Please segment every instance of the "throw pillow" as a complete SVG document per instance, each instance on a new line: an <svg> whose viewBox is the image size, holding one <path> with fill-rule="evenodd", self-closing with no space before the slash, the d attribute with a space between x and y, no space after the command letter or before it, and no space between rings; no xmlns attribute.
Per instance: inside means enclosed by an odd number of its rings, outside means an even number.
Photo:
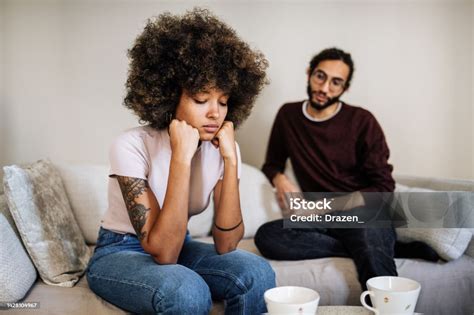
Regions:
<svg viewBox="0 0 474 315"><path fill-rule="evenodd" d="M90 257L90 252L85 242L71 209L59 174L50 161L42 160L24 167L15 165L4 167L4 189L8 205L25 246L43 281L48 284L69 287L73 286L84 272Z"/></svg>
<svg viewBox="0 0 474 315"><path fill-rule="evenodd" d="M466 250L465 254L469 256L474 258L474 235L470 242L467 249Z"/></svg>
<svg viewBox="0 0 474 315"><path fill-rule="evenodd" d="M7 219L8 211L3 194L0 198L0 286L0 302L15 302L23 298L35 281L37 276L36 271L21 242L14 230L14 223Z"/></svg>
<svg viewBox="0 0 474 315"><path fill-rule="evenodd" d="M87 243L90 244L95 244L97 239L100 222L107 208L107 193L108 179L108 166L92 165L76 165L56 163L53 165L59 171L74 215Z"/></svg>
<svg viewBox="0 0 474 315"><path fill-rule="evenodd" d="M432 247L438 254L442 258L449 261L458 258L463 255L471 240L472 234L469 229L461 228L396 228L398 240L404 242L421 241ZM418 204L414 203L409 204L405 200L401 200L397 203L401 206L406 217L410 217L414 210L421 214L424 202ZM397 184L396 192L406 194L417 192L422 192L427 193L436 191L417 187L409 187ZM467 207L465 211L473 211L469 200L464 200L458 204ZM395 197L398 200L403 198L396 194ZM428 202L424 204L430 204Z"/></svg>
<svg viewBox="0 0 474 315"><path fill-rule="evenodd" d="M241 208L245 226L245 232L244 237L248 238L253 237L260 226L267 222L282 218L282 213L278 205L273 188L263 173L258 169L252 166L246 164L242 164L242 174L239 187L240 191L240 196Z"/></svg>

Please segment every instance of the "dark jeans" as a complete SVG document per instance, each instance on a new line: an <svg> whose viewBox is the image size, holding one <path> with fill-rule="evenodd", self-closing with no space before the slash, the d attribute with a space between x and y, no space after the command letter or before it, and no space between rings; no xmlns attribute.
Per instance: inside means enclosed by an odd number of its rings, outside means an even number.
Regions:
<svg viewBox="0 0 474 315"><path fill-rule="evenodd" d="M363 290L367 290L366 281L372 277L381 276L398 276L394 259L394 247L396 239L395 229L391 228L324 229L284 229L282 219L266 223L259 228L255 236L255 243L262 255L268 258L278 260L298 260L331 257L349 257L353 259L358 272L358 278Z"/></svg>

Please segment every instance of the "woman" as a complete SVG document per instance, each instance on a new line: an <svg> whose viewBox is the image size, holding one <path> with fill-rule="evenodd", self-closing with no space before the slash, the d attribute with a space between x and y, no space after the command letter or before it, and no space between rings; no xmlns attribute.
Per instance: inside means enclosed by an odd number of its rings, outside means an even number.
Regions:
<svg viewBox="0 0 474 315"><path fill-rule="evenodd" d="M127 84L126 107L132 109L146 125L126 131L115 140L110 151L110 173L108 195L109 206L103 218L95 251L87 270L88 285L99 296L123 309L135 313L178 314L208 314L212 304L212 299L225 300L226 314L259 314L265 311L263 292L276 285L273 270L263 258L235 248L244 234L239 198L238 180L240 169L240 153L234 139L234 128L247 118L255 99L265 82L266 61L261 53L253 51L236 34L233 30L205 10L196 9L181 16L163 14L154 20L150 20L129 53L131 64ZM188 218L205 210L213 191L215 211L212 233L215 244L205 244L192 240L187 231Z"/></svg>

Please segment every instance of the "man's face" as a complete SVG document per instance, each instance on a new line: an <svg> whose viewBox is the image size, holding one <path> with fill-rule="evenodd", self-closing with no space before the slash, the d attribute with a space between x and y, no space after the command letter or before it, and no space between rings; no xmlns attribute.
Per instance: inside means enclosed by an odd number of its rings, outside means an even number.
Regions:
<svg viewBox="0 0 474 315"><path fill-rule="evenodd" d="M308 85L307 90L309 99L312 107L318 110L324 109L338 101L339 97L343 94L346 89L346 84L350 71L349 66L342 61L338 60L326 60L319 63L313 71L312 73L308 73Z"/></svg>

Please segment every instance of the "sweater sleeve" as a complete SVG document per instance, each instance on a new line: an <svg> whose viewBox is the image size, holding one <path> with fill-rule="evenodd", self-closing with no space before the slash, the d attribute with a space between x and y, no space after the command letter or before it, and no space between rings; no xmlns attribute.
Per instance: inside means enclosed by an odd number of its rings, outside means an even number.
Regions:
<svg viewBox="0 0 474 315"><path fill-rule="evenodd" d="M262 170L272 185L273 185L272 181L275 176L279 173L284 173L286 161L288 157L288 153L286 149L284 133L284 129L282 109L281 107L276 117L271 131L270 138L268 143L265 161L263 167L262 165Z"/></svg>
<svg viewBox="0 0 474 315"><path fill-rule="evenodd" d="M363 192L392 192L395 188L395 182L392 176L393 167L388 161L390 153L383 131L381 127L373 115L370 114L370 118L362 135L361 148L362 170L369 185L360 190Z"/></svg>

